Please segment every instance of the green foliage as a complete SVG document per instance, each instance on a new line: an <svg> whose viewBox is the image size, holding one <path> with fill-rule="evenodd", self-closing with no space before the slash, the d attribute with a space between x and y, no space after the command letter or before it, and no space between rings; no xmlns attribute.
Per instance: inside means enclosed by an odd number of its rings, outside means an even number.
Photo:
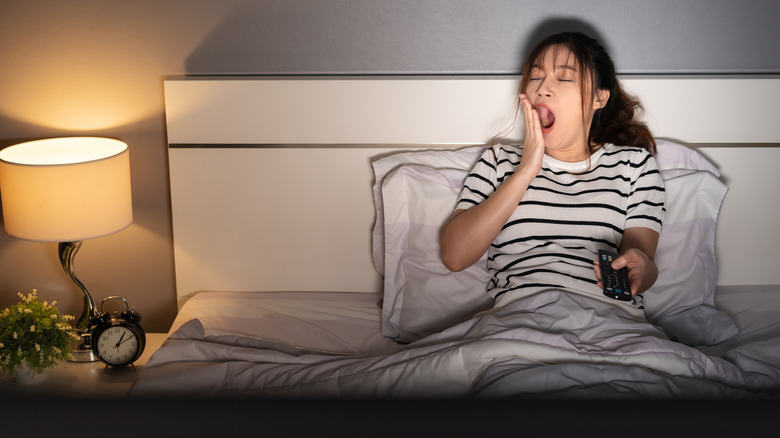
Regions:
<svg viewBox="0 0 780 438"><path fill-rule="evenodd" d="M74 320L74 316L61 314L55 306L56 302L39 302L37 295L37 290L27 295L18 294L21 300L16 304L0 312L0 367L10 374L15 374L15 370L25 361L29 367L37 373L42 373L47 369L57 364L58 360L64 360L70 357L71 346L78 337L74 329L68 321Z"/></svg>

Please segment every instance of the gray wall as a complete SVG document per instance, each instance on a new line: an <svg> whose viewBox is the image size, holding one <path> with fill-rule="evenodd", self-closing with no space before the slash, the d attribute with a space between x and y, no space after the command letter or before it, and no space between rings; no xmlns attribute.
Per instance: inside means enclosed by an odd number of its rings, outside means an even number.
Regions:
<svg viewBox="0 0 780 438"><path fill-rule="evenodd" d="M651 0L574 1L570 0L530 1L478 0L438 1L326 1L290 2L290 6L278 7L285 2L246 2L226 18L187 59L187 70L192 73L230 73L253 72L296 73L513 73L519 72L526 45L541 35L569 29L580 29L598 35L611 52L621 73L780 73L780 25L780 1Z"/></svg>
<svg viewBox="0 0 780 438"><path fill-rule="evenodd" d="M612 53L619 70L624 73L780 73L780 25L780 2L712 0L596 1L557 0L539 1L257 0L62 0L3 1L0 5L0 149L22 140L65 135L102 135L118 138L130 144L135 225L114 235L85 242L76 260L76 272L98 300L114 294L126 297L143 316L147 331L167 331L176 311L162 81L166 76L188 74L422 74L517 73L528 42L541 34L564 29L595 29ZM0 232L0 308L15 302L17 292L37 288L42 298L59 301L61 310L78 315L80 303L78 292L61 271L56 258L56 244L18 241Z"/></svg>

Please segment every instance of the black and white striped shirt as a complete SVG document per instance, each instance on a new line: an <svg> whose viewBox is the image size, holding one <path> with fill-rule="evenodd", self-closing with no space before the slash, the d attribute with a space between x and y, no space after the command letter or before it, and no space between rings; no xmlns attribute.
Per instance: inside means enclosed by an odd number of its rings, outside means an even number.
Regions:
<svg viewBox="0 0 780 438"><path fill-rule="evenodd" d="M665 189L655 160L647 150L636 147L618 147L608 143L585 161L576 163L562 162L545 155L540 173L534 178L514 213L499 233L489 249L488 266L493 277L487 291L496 299L496 307L503 305L517 297L533 294L546 289L568 290L603 297L593 274L593 262L599 249L618 250L625 228L646 227L660 232L664 215ZM466 179L456 209L467 209L487 199L505 179L513 174L522 157L522 146L497 145L485 152Z"/></svg>

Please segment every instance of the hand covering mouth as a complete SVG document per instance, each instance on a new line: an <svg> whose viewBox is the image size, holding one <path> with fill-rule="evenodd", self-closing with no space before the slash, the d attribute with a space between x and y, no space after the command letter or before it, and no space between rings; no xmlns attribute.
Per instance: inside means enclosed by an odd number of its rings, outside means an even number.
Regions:
<svg viewBox="0 0 780 438"><path fill-rule="evenodd" d="M551 128L555 121L555 117L552 111L547 107L543 105L537 105L535 108L538 113L540 120L541 127L546 130Z"/></svg>

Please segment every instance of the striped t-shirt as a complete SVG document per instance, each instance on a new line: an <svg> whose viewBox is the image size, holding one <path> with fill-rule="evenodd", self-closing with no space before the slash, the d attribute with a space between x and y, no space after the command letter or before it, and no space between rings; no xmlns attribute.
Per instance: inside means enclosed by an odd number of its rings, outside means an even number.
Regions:
<svg viewBox="0 0 780 438"><path fill-rule="evenodd" d="M600 248L618 251L625 228L646 227L660 232L664 215L665 189L655 160L646 149L635 147L618 147L607 143L586 161L574 163L560 161L545 155L540 172L533 180L515 211L499 233L489 249L488 266L492 276L487 292L496 299L495 307L499 307L517 298L549 289L566 290L605 298L597 285L592 266ZM522 146L498 145L487 149L466 179L456 209L467 209L487 199L505 179L513 174L521 159Z"/></svg>

